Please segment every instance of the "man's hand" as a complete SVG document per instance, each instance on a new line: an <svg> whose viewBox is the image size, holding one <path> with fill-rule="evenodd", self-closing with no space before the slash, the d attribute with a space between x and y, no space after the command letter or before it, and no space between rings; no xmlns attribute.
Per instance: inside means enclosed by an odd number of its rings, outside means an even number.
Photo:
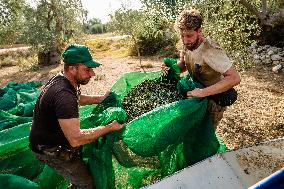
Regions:
<svg viewBox="0 0 284 189"><path fill-rule="evenodd" d="M107 128L108 126L111 130L112 131L120 130L120 129L124 127L124 124L119 124L115 119L114 121L107 125Z"/></svg>
<svg viewBox="0 0 284 189"><path fill-rule="evenodd" d="M167 72L170 68L166 66L167 65L163 63L161 67L162 71L163 71Z"/></svg>
<svg viewBox="0 0 284 189"><path fill-rule="evenodd" d="M203 89L195 88L197 89L191 90L193 91L189 91L187 92L187 96L188 98L197 97L205 97L205 95Z"/></svg>

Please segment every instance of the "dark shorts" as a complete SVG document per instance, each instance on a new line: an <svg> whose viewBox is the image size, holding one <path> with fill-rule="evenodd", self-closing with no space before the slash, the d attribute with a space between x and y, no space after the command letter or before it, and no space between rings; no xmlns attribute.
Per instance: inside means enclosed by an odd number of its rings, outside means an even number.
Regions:
<svg viewBox="0 0 284 189"><path fill-rule="evenodd" d="M33 152L37 159L42 162L46 164L55 170L67 180L75 186L75 188L82 189L91 189L95 188L93 184L93 181L90 173L86 165L83 161L80 156L76 155L72 156L66 156L66 154L58 155L57 153L56 155L50 152L45 153L45 152L41 153L35 152Z"/></svg>

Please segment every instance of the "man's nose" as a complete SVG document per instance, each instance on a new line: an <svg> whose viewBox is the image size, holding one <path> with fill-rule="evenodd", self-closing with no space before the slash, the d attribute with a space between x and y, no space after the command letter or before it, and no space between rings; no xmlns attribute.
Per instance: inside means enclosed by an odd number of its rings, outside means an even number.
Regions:
<svg viewBox="0 0 284 189"><path fill-rule="evenodd" d="M90 78L91 77L95 76L95 71L94 73L93 68L90 72L89 76L90 74Z"/></svg>
<svg viewBox="0 0 284 189"><path fill-rule="evenodd" d="M184 45L190 45L192 43L189 41L184 41Z"/></svg>
<svg viewBox="0 0 284 189"><path fill-rule="evenodd" d="M190 40L186 38L185 39L184 37L183 42L185 45L190 44L191 44L191 40Z"/></svg>

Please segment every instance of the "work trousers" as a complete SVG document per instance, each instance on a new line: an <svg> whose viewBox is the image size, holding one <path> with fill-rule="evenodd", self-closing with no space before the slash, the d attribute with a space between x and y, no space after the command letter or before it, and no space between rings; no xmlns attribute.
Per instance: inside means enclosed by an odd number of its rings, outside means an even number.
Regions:
<svg viewBox="0 0 284 189"><path fill-rule="evenodd" d="M65 156L56 155L47 153L41 153L33 152L37 159L46 164L55 170L74 186L75 188L80 189L94 189L93 181L90 173L86 165L83 161L80 156L74 156L71 158Z"/></svg>
<svg viewBox="0 0 284 189"><path fill-rule="evenodd" d="M213 100L209 100L208 103L208 104L207 108L210 113L212 117L214 129L216 130L217 127L220 121L223 117L223 114L226 109L226 107L222 107L222 106L216 104Z"/></svg>

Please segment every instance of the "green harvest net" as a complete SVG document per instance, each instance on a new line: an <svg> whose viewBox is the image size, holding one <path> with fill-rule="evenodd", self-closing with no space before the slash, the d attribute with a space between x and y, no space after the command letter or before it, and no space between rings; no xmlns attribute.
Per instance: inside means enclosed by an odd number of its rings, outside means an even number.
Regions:
<svg viewBox="0 0 284 189"><path fill-rule="evenodd" d="M139 188L150 184L175 172L210 156L214 154L226 151L226 147L215 134L210 116L207 111L207 98L195 98L177 101L157 108L140 116L128 123L126 114L122 104L123 98L136 86L146 80L154 80L162 76L162 72L152 72L146 73L134 72L123 75L113 86L111 95L100 104L81 107L80 112L81 128L89 128L107 124L114 120L127 124L122 130L111 133L83 147L83 157L91 171L96 187L100 189L115 188ZM28 137L31 124L33 106L39 94L38 83L33 82L24 84L10 83L4 88L0 89L0 100L1 104L0 117L0 188L67 188L68 183L52 169L37 161L28 147ZM177 89L182 93L199 85L192 80L190 76L186 76L178 82Z"/></svg>

